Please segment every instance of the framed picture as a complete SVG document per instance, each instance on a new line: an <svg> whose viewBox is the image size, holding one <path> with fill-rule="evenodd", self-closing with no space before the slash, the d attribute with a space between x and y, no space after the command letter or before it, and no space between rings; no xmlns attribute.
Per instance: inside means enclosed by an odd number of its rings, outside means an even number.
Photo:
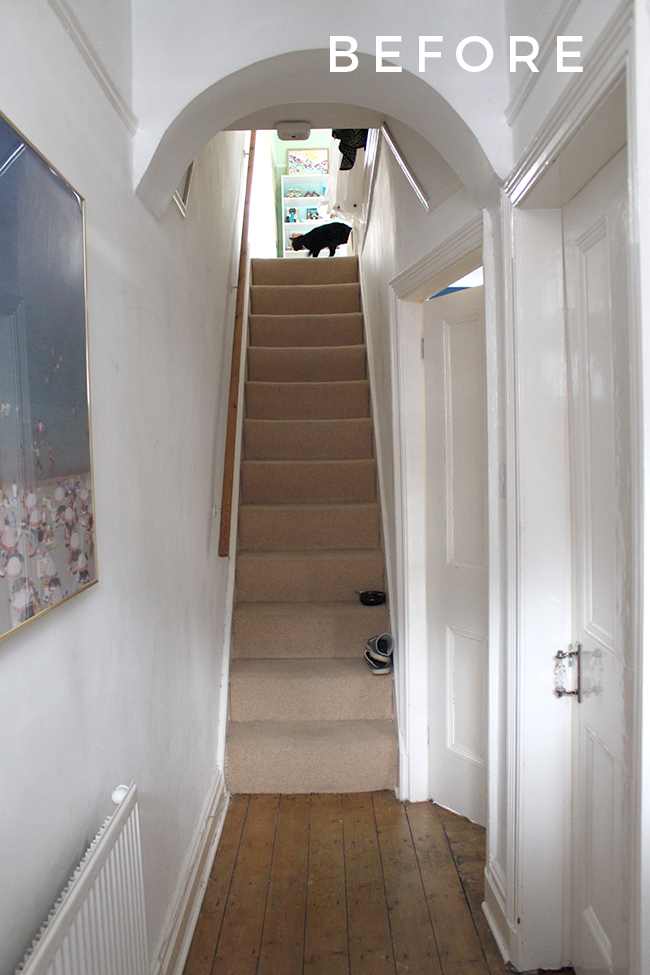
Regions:
<svg viewBox="0 0 650 975"><path fill-rule="evenodd" d="M65 179L0 114L0 639L97 582L94 528L87 348L84 201Z"/></svg>
<svg viewBox="0 0 650 975"><path fill-rule="evenodd" d="M287 175L306 174L327 174L329 170L329 149L293 149L289 148L287 151Z"/></svg>

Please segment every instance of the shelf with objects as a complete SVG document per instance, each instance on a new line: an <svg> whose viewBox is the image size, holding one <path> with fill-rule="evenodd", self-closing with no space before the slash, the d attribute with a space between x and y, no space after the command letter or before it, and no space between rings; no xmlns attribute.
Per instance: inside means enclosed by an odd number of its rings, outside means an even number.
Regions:
<svg viewBox="0 0 650 975"><path fill-rule="evenodd" d="M294 251L291 242L293 237L305 234L317 227L332 222L325 197L327 178L325 174L303 174L281 175L283 229L283 245L284 257L309 257L307 250Z"/></svg>
<svg viewBox="0 0 650 975"><path fill-rule="evenodd" d="M291 238L308 232L318 226L329 221L325 204L326 174L307 173L303 174L281 175L283 227L283 247L285 257L297 257L306 255L305 251L294 251L291 245Z"/></svg>

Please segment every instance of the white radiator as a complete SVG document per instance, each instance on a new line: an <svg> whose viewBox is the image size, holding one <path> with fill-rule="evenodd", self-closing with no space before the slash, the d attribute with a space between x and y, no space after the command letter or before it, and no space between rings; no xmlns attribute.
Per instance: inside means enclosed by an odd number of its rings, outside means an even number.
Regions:
<svg viewBox="0 0 650 975"><path fill-rule="evenodd" d="M120 806L104 823L16 971L16 975L148 975L148 959L141 852L136 787L134 783L129 788L119 787L112 796Z"/></svg>

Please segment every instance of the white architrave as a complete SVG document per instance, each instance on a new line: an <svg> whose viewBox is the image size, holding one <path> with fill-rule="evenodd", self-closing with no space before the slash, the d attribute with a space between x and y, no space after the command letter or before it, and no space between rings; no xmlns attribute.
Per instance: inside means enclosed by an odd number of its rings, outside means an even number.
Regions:
<svg viewBox="0 0 650 975"><path fill-rule="evenodd" d="M507 621L506 690L504 722L506 729L506 795L499 814L506 833L505 867L500 886L490 863L486 876L486 914L516 969L560 968L566 960L563 939L563 906L566 895L566 749L569 714L565 703L553 697L553 655L568 644L570 603L567 444L567 404L562 262L561 211L516 211L504 198L503 231L507 268L506 340L507 480Z"/></svg>
<svg viewBox="0 0 650 975"><path fill-rule="evenodd" d="M402 650L395 671L400 753L399 797L417 802L429 798L428 688L428 663L426 573L426 506L425 397L422 357L422 300L479 264L483 238L482 217L477 218L392 280L393 322L391 353L391 384L393 392L393 431L396 511L397 641Z"/></svg>
<svg viewBox="0 0 650 975"><path fill-rule="evenodd" d="M650 338L650 279L647 273L648 256L650 252L650 170L646 162L650 156L650 121L647 108L647 93L650 89L650 10L645 0L636 0L634 7L635 19L634 47L630 61L628 92L628 110L631 206L632 221L631 276L631 312L638 324L636 353L640 362L638 375L642 387L637 393L637 402L642 402L642 413L637 418L639 429L636 434L639 451L638 463L641 470L650 470L650 357L648 345ZM650 749L650 666L641 666L645 650L650 644L650 612L641 613L637 659L638 672L636 710L636 726L634 730L635 766L638 776L633 862L638 865L632 907L632 944L630 970L645 975L650 974L650 768L648 764ZM650 509L650 478L643 479L638 472L638 507L642 515L636 531L641 550L637 568L639 596L647 604L650 573L650 520L646 514Z"/></svg>
<svg viewBox="0 0 650 975"><path fill-rule="evenodd" d="M516 968L557 967L569 960L568 908L570 847L567 810L570 806L567 714L560 701L556 723L538 686L540 679L552 679L552 662L545 660L562 638L562 615L567 619L567 556L571 549L567 513L567 456L564 448L566 391L561 389L558 357L565 355L561 295L551 302L548 289L562 289L561 211L518 210L518 206L588 118L625 74L627 78L632 204L640 225L632 228L632 304L638 303L637 322L650 304L641 287L639 239L650 242L650 184L641 178L640 149L650 147L650 131L634 88L648 81L648 67L631 59L632 5L623 3L584 63L584 72L570 83L506 184L503 202L503 227L505 263L508 510L507 766L508 800L502 813L506 817L507 867L502 891L487 869L486 913L497 938ZM631 894L632 934L630 971L650 971L648 952L641 951L650 900L648 843L643 844L647 785L641 778L643 730L640 688L634 716L634 787L640 783L632 841L639 854L639 877ZM638 3L636 31L646 32L638 47L644 51L650 35L646 5ZM546 481L548 490L540 491L540 456L557 470L555 481ZM536 315L542 295L547 310L557 303L556 314ZM641 462L634 478L633 492L641 498ZM549 327L542 349L534 328ZM636 641L637 664L642 663L642 637ZM558 277L540 290L542 274ZM637 378L631 375L631 396L634 404ZM541 383L539 372L548 370Z"/></svg>
<svg viewBox="0 0 650 975"><path fill-rule="evenodd" d="M429 798L428 719L428 665L426 587L426 492L424 439L425 435L424 386L421 352L422 330L420 303L398 301L394 296L394 326L391 348L391 382L393 393L393 429L396 519L397 641L401 650L395 672L399 732L400 766L399 797L411 801L421 801Z"/></svg>

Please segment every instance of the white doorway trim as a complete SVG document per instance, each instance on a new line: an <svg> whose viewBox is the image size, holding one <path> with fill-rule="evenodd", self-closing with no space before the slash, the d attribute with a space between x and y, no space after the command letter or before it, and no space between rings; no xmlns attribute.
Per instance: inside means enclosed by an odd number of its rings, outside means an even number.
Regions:
<svg viewBox="0 0 650 975"><path fill-rule="evenodd" d="M391 332L391 384L393 392L393 429L396 520L397 528L395 564L397 582L395 627L398 645L402 648L395 670L400 756L399 797L411 801L421 801L429 798L428 693L428 663L426 575L426 539L423 527L426 523L425 427L425 401L422 359L422 302L480 264L483 241L483 219L481 214L390 282L394 327Z"/></svg>
<svg viewBox="0 0 650 975"><path fill-rule="evenodd" d="M570 807L569 717L560 701L555 720L550 713L553 651L562 647L563 615L568 623L566 564L571 542L568 515L566 435L566 392L531 388L528 379L543 361L534 330L549 323L534 314L540 299L551 288L561 289L561 199L536 210L539 189L558 157L622 79L627 76L631 203L632 213L639 211L634 112L633 5L627 2L620 7L584 62L584 73L573 78L504 187L502 215L507 359L506 390L508 472L507 523L508 626L506 668L507 798L501 814L505 819L506 849L505 889L500 899L491 891L488 865L486 895L488 919L517 969L554 968L570 961L569 899L570 842L567 811ZM640 862L641 701L638 697L633 718L636 817L631 826L635 862ZM632 939L629 971L644 971L639 945L643 930L640 893L642 876L631 893ZM547 450L556 471L551 497L539 494L535 452ZM555 314L550 324L555 337L546 350L548 356L566 356L563 315ZM632 315L640 288L639 257L632 246ZM532 266L536 258L538 268L551 267L546 292L540 292ZM640 407L638 376L631 376L633 410ZM547 572L546 607L540 605L540 571ZM637 613L637 673L641 673L640 613ZM633 474L638 513L642 488L641 472ZM541 836L535 809L544 806L546 828ZM551 549L556 560L557 582L553 596ZM538 685L551 680L548 699ZM633 351L633 362L641 362L641 348ZM540 415L547 421L540 440ZM641 458L641 441L638 433L635 448ZM638 579L643 565L638 557L636 569ZM540 858L540 847L553 854ZM540 733L544 735L544 751L539 748ZM642 524L637 522L637 537L641 538ZM548 790L552 770L555 784ZM549 539L545 549L542 529Z"/></svg>

